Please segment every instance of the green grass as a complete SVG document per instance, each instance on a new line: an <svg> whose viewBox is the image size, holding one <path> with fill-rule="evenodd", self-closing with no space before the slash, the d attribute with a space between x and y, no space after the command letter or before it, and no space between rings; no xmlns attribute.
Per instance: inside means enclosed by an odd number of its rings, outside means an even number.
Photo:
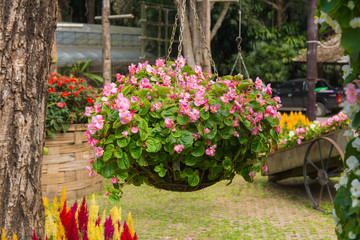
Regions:
<svg viewBox="0 0 360 240"><path fill-rule="evenodd" d="M125 186L123 197L117 205L122 207L122 219L126 218L127 213L131 211L135 229L140 239L224 239L279 239L336 239L334 232L334 226L333 221L329 215L313 210L309 201L305 198L300 186L292 187L269 183L265 177L257 176L254 183L247 183L237 176L231 185L227 186L225 181L200 191L188 193L169 192L144 185L140 187L130 186ZM108 213L114 203L107 200L103 192L95 194L102 213L104 208Z"/></svg>

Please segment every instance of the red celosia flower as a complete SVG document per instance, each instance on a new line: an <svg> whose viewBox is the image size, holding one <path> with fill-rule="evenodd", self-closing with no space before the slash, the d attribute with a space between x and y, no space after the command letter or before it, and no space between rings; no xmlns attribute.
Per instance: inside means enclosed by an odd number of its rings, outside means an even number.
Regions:
<svg viewBox="0 0 360 240"><path fill-rule="evenodd" d="M75 88L71 85L69 85L69 89L73 90L71 89Z"/></svg>
<svg viewBox="0 0 360 240"><path fill-rule="evenodd" d="M125 220L123 228L123 232L121 234L121 240L133 240L133 239L130 232L127 224ZM135 238L135 235L134 236Z"/></svg>
<svg viewBox="0 0 360 240"><path fill-rule="evenodd" d="M77 97L78 97L78 93L74 93L74 96Z"/></svg>
<svg viewBox="0 0 360 240"><path fill-rule="evenodd" d="M84 87L82 86L81 85L80 90L84 90Z"/></svg>
<svg viewBox="0 0 360 240"><path fill-rule="evenodd" d="M32 240L39 240L37 236L36 237L36 232L34 228L33 237L32 235Z"/></svg>
<svg viewBox="0 0 360 240"><path fill-rule="evenodd" d="M109 218L105 221L104 226L104 236L105 240L111 240L113 237L115 229L112 223L112 220L110 215Z"/></svg>
<svg viewBox="0 0 360 240"><path fill-rule="evenodd" d="M68 84L69 82L66 78L64 81L65 84Z"/></svg>
<svg viewBox="0 0 360 240"><path fill-rule="evenodd" d="M78 231L77 224L75 216L77 207L77 203L74 204L70 211L66 211L66 201L65 201L63 209L61 213L60 214L60 218L63 225L65 229L65 237L70 240L79 240L79 236Z"/></svg>
<svg viewBox="0 0 360 240"><path fill-rule="evenodd" d="M78 214L78 220L79 230L83 238L83 240L88 240L87 232L88 218L88 212L85 197L84 197L80 208Z"/></svg>

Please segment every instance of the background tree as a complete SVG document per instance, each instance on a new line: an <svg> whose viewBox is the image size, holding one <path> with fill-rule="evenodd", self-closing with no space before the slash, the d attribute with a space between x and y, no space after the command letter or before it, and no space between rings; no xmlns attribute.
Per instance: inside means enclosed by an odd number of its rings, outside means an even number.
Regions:
<svg viewBox="0 0 360 240"><path fill-rule="evenodd" d="M0 0L0 7L0 129L0 229L4 228L8 235L13 231L17 234L19 239L31 239L34 228L40 236L44 236L44 216L40 184L40 180L45 132L45 114L47 95L47 78L51 59L50 55L56 24L57 1L32 0Z"/></svg>

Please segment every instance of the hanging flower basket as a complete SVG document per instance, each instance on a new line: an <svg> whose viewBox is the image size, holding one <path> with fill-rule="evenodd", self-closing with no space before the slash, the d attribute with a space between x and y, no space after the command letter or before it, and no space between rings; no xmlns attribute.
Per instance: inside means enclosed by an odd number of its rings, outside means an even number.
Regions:
<svg viewBox="0 0 360 240"><path fill-rule="evenodd" d="M115 188L109 197L116 198L120 181L137 185L146 183L165 190L182 191L195 191L209 186L224 179L231 180L237 174L242 175L246 181L251 181L252 171L261 171L261 161L270 150L271 142L276 142L279 123L277 108L279 102L272 98L270 86L265 87L260 79L252 80L243 80L241 75L223 77L215 81L213 75L202 72L200 67L193 69L185 65L185 60L181 57L175 62L169 62L165 66L165 60L157 60L154 67L147 63L129 66L129 76L117 75L117 82L108 84L103 89L102 98L98 99L94 107L88 108L86 114L89 118L87 135L91 144L95 149L96 160L93 164L93 169L105 177L111 179Z"/></svg>

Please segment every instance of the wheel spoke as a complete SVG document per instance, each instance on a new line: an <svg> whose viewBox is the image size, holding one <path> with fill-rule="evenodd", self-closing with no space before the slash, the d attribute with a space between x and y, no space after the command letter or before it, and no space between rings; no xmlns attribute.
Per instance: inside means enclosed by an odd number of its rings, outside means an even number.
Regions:
<svg viewBox="0 0 360 240"><path fill-rule="evenodd" d="M320 170L319 169L311 160L306 157L306 159L316 170Z"/></svg>
<svg viewBox="0 0 360 240"><path fill-rule="evenodd" d="M328 191L331 202L332 205L334 205L333 198L332 197L331 190L329 186L330 185L326 185L327 187L327 191Z"/></svg>
<svg viewBox="0 0 360 240"><path fill-rule="evenodd" d="M331 177L339 177L340 175L340 173L339 172L335 172L333 173L329 173L328 175L329 179Z"/></svg>
<svg viewBox="0 0 360 240"><path fill-rule="evenodd" d="M318 148L321 162L322 168L322 169L326 169L324 167L324 164L321 151L320 140L317 141L318 145Z"/></svg>
<svg viewBox="0 0 360 240"><path fill-rule="evenodd" d="M331 182L334 186L336 183L330 179L328 179L330 183ZM329 176L328 175L328 177L329 177Z"/></svg>
<svg viewBox="0 0 360 240"><path fill-rule="evenodd" d="M334 146L332 143L331 146L328 158L326 165L325 171L326 169L327 171L328 167L331 157L332 151Z"/></svg>
<svg viewBox="0 0 360 240"><path fill-rule="evenodd" d="M323 190L323 187L325 186L321 185L320 193L319 194L318 207L320 207Z"/></svg>
<svg viewBox="0 0 360 240"><path fill-rule="evenodd" d="M339 167L329 172L328 175L330 175L341 171L342 167L343 166Z"/></svg>
<svg viewBox="0 0 360 240"><path fill-rule="evenodd" d="M306 180L305 184L310 185L318 181L318 179L314 178L316 179L313 179L309 181Z"/></svg>

